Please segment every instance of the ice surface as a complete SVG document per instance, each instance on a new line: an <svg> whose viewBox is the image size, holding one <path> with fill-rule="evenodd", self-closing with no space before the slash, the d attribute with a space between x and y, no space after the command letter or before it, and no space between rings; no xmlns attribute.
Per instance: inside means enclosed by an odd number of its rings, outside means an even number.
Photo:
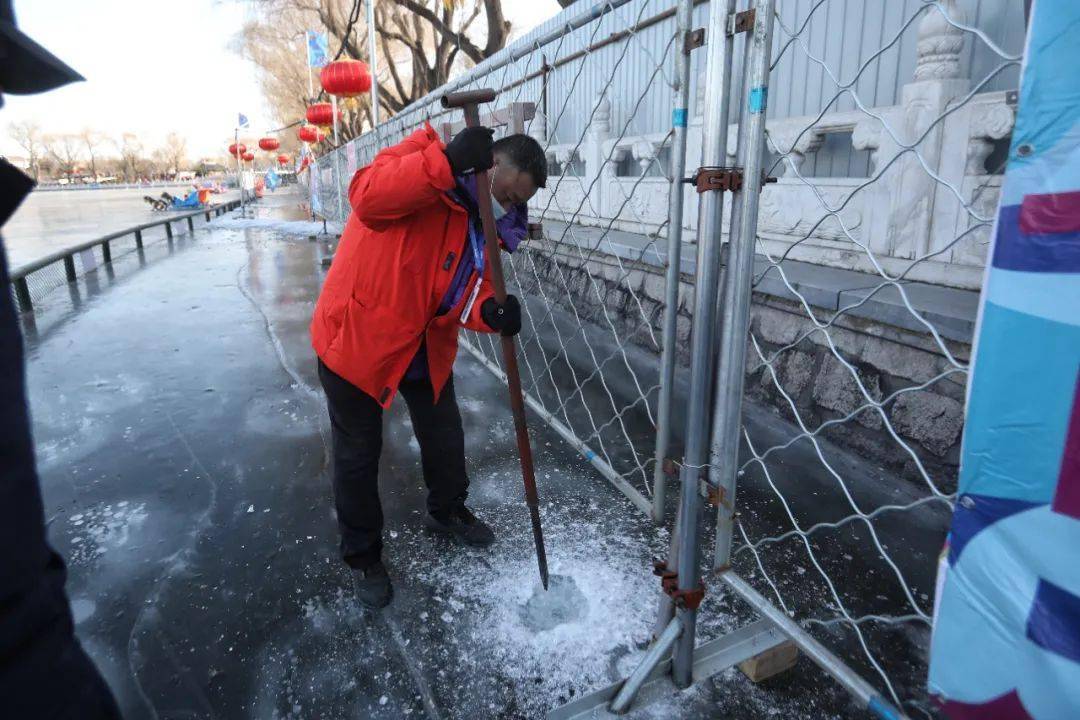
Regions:
<svg viewBox="0 0 1080 720"><path fill-rule="evenodd" d="M537 632L545 632L565 623L578 622L588 615L588 601L571 576L554 575L549 578L549 587L546 592L540 583L537 583L529 600L521 607L520 616L522 623L527 627Z"/></svg>
<svg viewBox="0 0 1080 720"><path fill-rule="evenodd" d="M275 231L284 235L306 236L315 235L323 235L324 231L323 223L305 220L286 220L274 217L242 218L235 215L221 218L215 220L215 228L224 229L242 229L255 228ZM328 222L326 226L326 232L335 234L341 231L340 224Z"/></svg>
<svg viewBox="0 0 1080 720"><path fill-rule="evenodd" d="M42 472L51 536L70 564L69 589L81 638L115 690L126 717L333 718L403 718L531 720L576 697L619 680L636 666L649 640L659 589L649 563L667 550L670 541L537 418L530 418L552 584L548 593L537 592L537 566L504 384L463 352L454 372L466 434L471 507L496 530L497 543L483 550L455 545L423 529L426 490L405 404L398 402L387 414L380 482L386 521L384 557L396 587L393 605L379 615L361 612L338 554L329 476L328 419L302 314L324 276L318 263L324 244L297 241L283 226L217 230L220 219L188 245L110 288L53 331L28 344L29 380L39 454L52 457ZM754 686L735 670L631 716L665 718L833 717L848 701L820 677L807 674L798 692ZM702 643L745 621L718 590L707 595L697 629Z"/></svg>

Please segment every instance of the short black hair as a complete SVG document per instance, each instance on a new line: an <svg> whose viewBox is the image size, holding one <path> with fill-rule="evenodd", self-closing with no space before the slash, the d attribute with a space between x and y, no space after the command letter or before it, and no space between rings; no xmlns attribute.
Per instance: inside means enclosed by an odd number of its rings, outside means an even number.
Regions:
<svg viewBox="0 0 1080 720"><path fill-rule="evenodd" d="M545 188L547 177L547 160L542 147L534 138L524 134L512 134L495 141L492 147L493 154L499 154L505 156L516 169L529 174L538 188Z"/></svg>

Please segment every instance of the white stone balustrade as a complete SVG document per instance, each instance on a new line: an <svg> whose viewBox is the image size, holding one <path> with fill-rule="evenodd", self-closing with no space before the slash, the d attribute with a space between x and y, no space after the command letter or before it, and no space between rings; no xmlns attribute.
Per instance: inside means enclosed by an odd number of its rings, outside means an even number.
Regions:
<svg viewBox="0 0 1080 720"><path fill-rule="evenodd" d="M1001 172L988 173L984 166L998 142L1011 136L1015 113L1005 92L972 93L971 80L960 76L960 56L965 38L932 7L919 22L917 57L911 81L902 87L901 104L794 118L771 118L767 123L769 150L783 159L772 170L778 181L765 187L761 202L760 238L766 252L824 265L875 272L875 262L888 274L931 283L971 289L979 288L1000 187ZM670 187L658 166L670 138L664 134L613 138L611 104L621 100L602 96L583 142L548 146L549 157L563 168L578 167L578 176L553 177L533 202L534 209L548 208L546 217L619 230L665 236ZM849 132L853 151L870 151L870 177L807 177L806 159L821 150L828 134ZM692 115L688 135L688 173L697 167L702 145L701 115ZM680 185L686 200L684 225L693 231L697 223L697 195L689 185ZM530 134L542 141L547 137L542 114L530 126ZM941 3L956 20L964 19L954 0ZM734 154L737 126L729 127L729 152ZM632 168L633 175L619 175L618 168Z"/></svg>

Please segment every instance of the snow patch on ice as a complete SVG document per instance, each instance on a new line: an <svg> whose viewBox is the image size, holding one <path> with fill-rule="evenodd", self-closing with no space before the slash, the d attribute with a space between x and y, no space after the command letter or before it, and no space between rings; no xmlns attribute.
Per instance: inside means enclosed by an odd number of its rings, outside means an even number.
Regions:
<svg viewBox="0 0 1080 720"><path fill-rule="evenodd" d="M475 398L463 398L458 400L460 405L467 413L479 414L477 415L484 413L487 407L487 403L483 400Z"/></svg>
<svg viewBox="0 0 1080 720"><path fill-rule="evenodd" d="M323 232L323 223L310 221L289 221L271 217L257 218L243 218L230 216L216 219L210 227L217 228L242 230L253 228L273 230L286 235L293 235L306 237L311 235L322 236ZM334 234L341 233L341 226L335 223L327 222L326 227L327 232Z"/></svg>
<svg viewBox="0 0 1080 720"><path fill-rule="evenodd" d="M469 652L468 661L478 672L507 677L514 687L524 717L541 717L562 700L615 681L614 660L646 641L654 613L655 581L647 570L648 542L639 534L616 531L607 523L562 510L544 515L549 564L555 595L537 600L538 573L527 518L516 505L519 478L491 477L491 496L503 492L505 501L515 502L514 510L477 511L495 526L498 540L495 551L480 558L472 552L441 556L435 565L414 559L408 572L419 574L424 584L440 589L451 608L454 601L465 606L452 615L455 636L467 638L470 647L482 648L482 652ZM516 492L508 492L511 483Z"/></svg>
<svg viewBox="0 0 1080 720"><path fill-rule="evenodd" d="M67 560L73 565L90 564L110 552L120 549L128 544L133 533L142 527L148 516L145 504L130 505L127 500L114 504L96 505L70 517L69 522L74 532Z"/></svg>

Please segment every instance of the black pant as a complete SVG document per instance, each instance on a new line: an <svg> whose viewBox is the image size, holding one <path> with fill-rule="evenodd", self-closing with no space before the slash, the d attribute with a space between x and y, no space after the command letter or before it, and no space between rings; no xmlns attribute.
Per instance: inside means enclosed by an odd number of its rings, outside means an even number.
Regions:
<svg viewBox="0 0 1080 720"><path fill-rule="evenodd" d="M317 370L327 398L332 430L333 488L338 521L341 534L341 553L345 562L353 568L365 568L381 558L383 514L378 493L378 468L382 442L382 409L375 399L336 374L319 361ZM464 503L467 496L468 480L465 468L464 434L451 376L442 390L438 402L434 402L433 387L429 379L402 380L398 390L405 399L420 448L424 480L428 490L427 511L440 514Z"/></svg>

